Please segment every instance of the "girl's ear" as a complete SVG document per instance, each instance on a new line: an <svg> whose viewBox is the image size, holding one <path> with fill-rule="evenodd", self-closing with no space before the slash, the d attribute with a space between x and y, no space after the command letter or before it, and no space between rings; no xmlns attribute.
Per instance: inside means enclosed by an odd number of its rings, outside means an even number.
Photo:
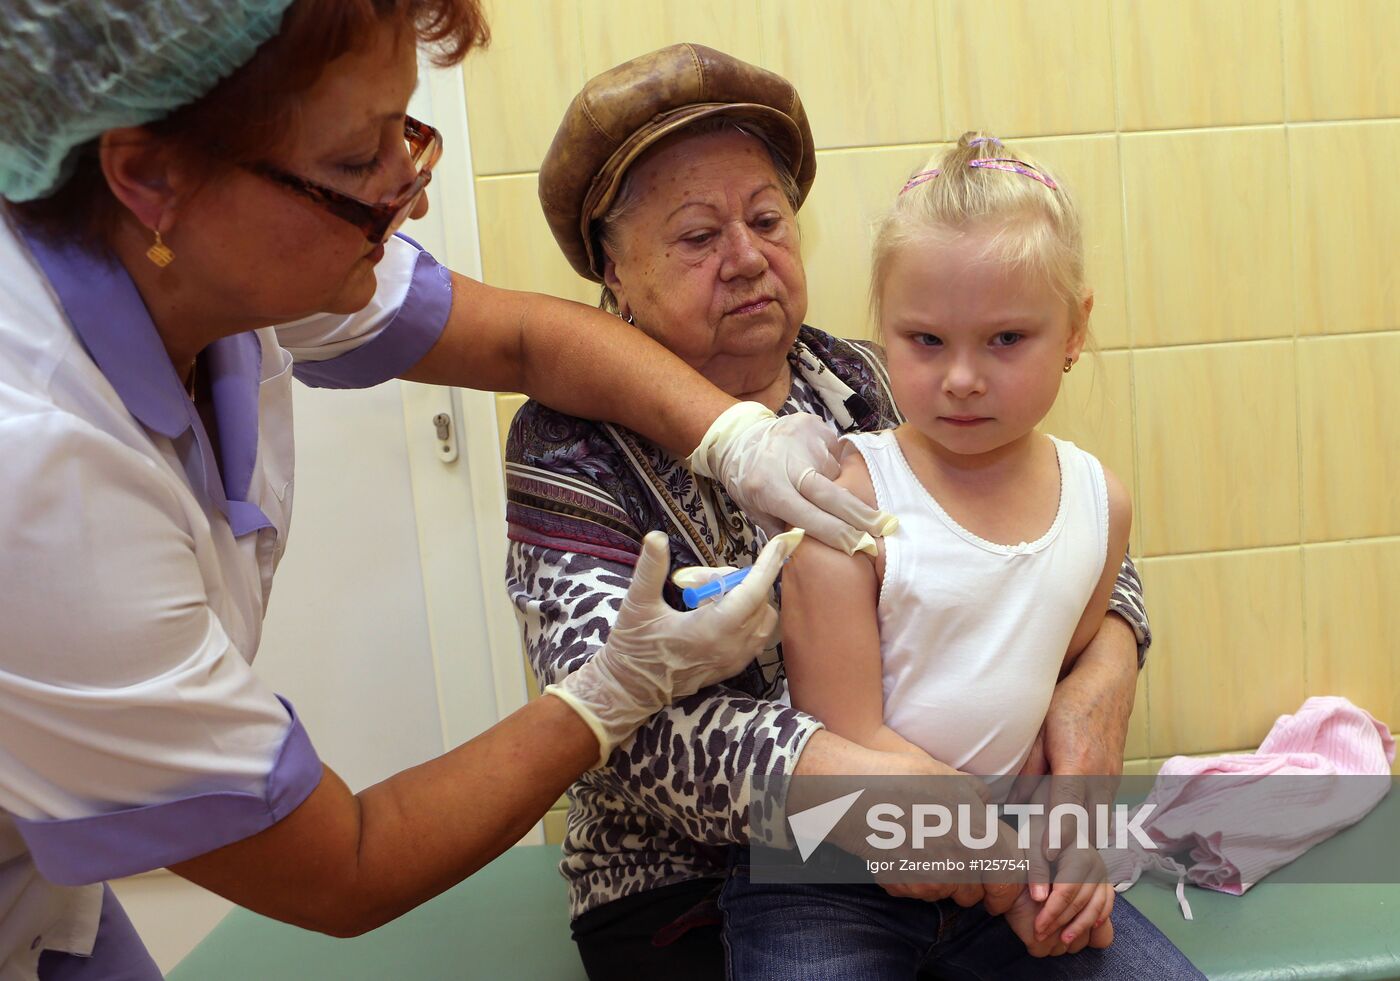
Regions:
<svg viewBox="0 0 1400 981"><path fill-rule="evenodd" d="M1072 312L1072 320L1070 333L1066 346L1066 356L1077 360L1081 353L1087 341L1089 320L1094 303L1094 294L1092 290L1086 290L1080 303L1075 306Z"/></svg>

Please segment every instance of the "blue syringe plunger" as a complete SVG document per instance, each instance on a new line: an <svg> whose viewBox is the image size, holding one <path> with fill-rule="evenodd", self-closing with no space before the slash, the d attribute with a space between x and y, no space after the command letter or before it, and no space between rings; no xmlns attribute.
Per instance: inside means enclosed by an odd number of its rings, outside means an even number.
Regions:
<svg viewBox="0 0 1400 981"><path fill-rule="evenodd" d="M720 596L730 591L745 579L751 570L751 566L727 573L701 586L687 588L682 591L682 599L688 609L696 609L706 600L712 597Z"/></svg>

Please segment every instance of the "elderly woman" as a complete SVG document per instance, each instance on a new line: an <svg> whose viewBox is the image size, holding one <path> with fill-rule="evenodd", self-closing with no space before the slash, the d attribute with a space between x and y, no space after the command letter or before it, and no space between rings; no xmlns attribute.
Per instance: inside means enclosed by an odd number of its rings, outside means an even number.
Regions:
<svg viewBox="0 0 1400 981"><path fill-rule="evenodd" d="M577 272L602 284L603 306L665 345L725 391L782 413L814 412L836 432L878 429L898 423L878 349L803 326L808 296L795 216L816 175L812 136L797 93L784 79L699 45L677 45L625 63L591 80L571 104L540 171L540 198L556 239ZM744 843L753 775L920 773L918 762L863 749L830 734L817 721L786 706L781 656L772 651L732 679L673 704L571 787L563 869L570 886L574 934L590 977L719 978L724 972L712 898L725 873L728 847ZM585 666L610 636L644 535L664 530L676 564L746 566L764 536L719 485L688 470L676 456L626 428L572 418L531 401L518 413L508 441L509 533L508 587L521 617L528 656L541 684L556 684ZM1125 562L1104 630L1058 689L1036 756L1056 773L1118 773L1140 655L1150 641L1137 576ZM979 907L959 919L964 956L981 965L1027 955L1002 919ZM1114 913L1117 943L1081 956L1130 969L1134 955L1166 941L1125 902ZM999 913L1007 900L997 896L987 907Z"/></svg>

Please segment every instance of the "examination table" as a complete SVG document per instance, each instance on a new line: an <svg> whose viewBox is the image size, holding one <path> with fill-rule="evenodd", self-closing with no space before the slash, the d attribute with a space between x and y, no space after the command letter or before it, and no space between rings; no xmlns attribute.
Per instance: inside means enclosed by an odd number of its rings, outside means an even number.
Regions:
<svg viewBox="0 0 1400 981"><path fill-rule="evenodd" d="M584 980L585 976L569 936L564 883L557 872L558 846L516 847L469 880L368 936L340 941L300 930L239 910L232 911L168 976L174 981L376 981L470 979ZM1189 886L1185 891L1196 919L1186 922L1176 904L1173 883L1146 877L1125 895L1212 979L1400 979L1400 884L1305 884L1266 880L1239 898ZM1400 795L1393 793L1362 822L1310 851L1289 868L1300 878L1324 878L1341 848L1375 847L1377 856L1400 851Z"/></svg>

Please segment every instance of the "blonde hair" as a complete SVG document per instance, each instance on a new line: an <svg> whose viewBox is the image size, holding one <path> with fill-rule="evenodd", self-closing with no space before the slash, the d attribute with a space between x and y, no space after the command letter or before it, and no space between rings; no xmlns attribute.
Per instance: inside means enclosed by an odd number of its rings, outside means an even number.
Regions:
<svg viewBox="0 0 1400 981"><path fill-rule="evenodd" d="M908 181L887 213L877 223L873 247L870 307L875 329L880 332L881 300L895 253L905 245L940 231L960 232L989 222L994 229L984 255L1043 275L1071 307L1071 324L1079 325L1078 306L1086 291L1081 223L1077 207L1061 183L1050 171L1027 155L1013 152L996 138L979 132L966 132L954 147L932 159Z"/></svg>

